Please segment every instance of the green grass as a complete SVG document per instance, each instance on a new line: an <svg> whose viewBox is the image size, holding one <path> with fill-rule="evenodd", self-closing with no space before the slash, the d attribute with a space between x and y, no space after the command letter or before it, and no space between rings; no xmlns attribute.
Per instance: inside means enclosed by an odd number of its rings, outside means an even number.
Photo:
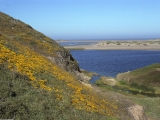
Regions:
<svg viewBox="0 0 160 120"><path fill-rule="evenodd" d="M132 71L131 75L132 74L134 75L141 74L147 72L151 72L149 71L153 70L157 68L160 68L160 64L156 63L157 64L153 64L139 69Z"/></svg>
<svg viewBox="0 0 160 120"><path fill-rule="evenodd" d="M57 99L57 93L54 91L47 91L42 89L38 86L36 87L32 86L31 81L28 77L22 74L16 72L16 70L11 71L5 63L0 65L0 119L9 119L22 120L20 119L29 120L43 120L47 119L52 120L93 120L120 120L120 118L125 118L128 120L130 117L126 113L123 106L123 103L119 103L118 110L115 110L116 115L112 116L103 115L92 111L89 112L85 110L76 109L72 104L71 95L73 95L73 89L69 88L64 81L61 81L50 73L42 70L43 74L36 72L34 74L37 79L47 80L48 81L44 84L50 87L54 87L62 95L63 99ZM16 40L20 45L26 46L35 52L45 57L54 57L54 62L62 61L63 65L61 66L64 70L67 62L68 67L68 71L72 69L72 71L78 70L78 63L70 56L69 52L55 42L51 39L40 33L36 31L30 26L24 23L0 12L0 38L3 38L5 46L10 49L18 53L22 52L13 44ZM117 90L120 89L129 89L139 91L152 92L153 87L156 91L160 91L159 85L160 81L159 80L160 76L159 72L160 64L156 64L132 72L126 77L130 77L130 84L126 81L119 81L116 87L119 87L118 89L104 84L101 80L96 81L97 86L104 89L98 92L103 94L104 90L108 92L108 96L104 95L105 96L100 95L103 99L112 101L114 104L115 100L125 99L121 95L117 94L117 92L125 94L125 96L131 98L134 102L143 106L148 116L157 120L160 118L159 113L160 111L159 104L160 98L153 98L145 97L141 95L133 95L125 93L121 90ZM96 74L85 71L82 72L90 77ZM116 95L120 97L113 99ZM10 29L14 26L14 30ZM82 48L78 48L79 50L84 49ZM84 92L88 91L81 91Z"/></svg>
<svg viewBox="0 0 160 120"><path fill-rule="evenodd" d="M107 88L107 89L111 89L115 91L116 90L118 90L122 92L124 91L125 92L130 91L129 93L135 94L133 93L138 94L146 94L144 93L148 94L150 93L154 95L155 93L155 88L148 86L140 84L140 85L136 83L133 83L129 84L125 81L121 80L122 81L117 81L117 84L115 86L111 86L104 83L103 80L104 79L99 79L101 80L97 80L96 83L97 86Z"/></svg>
<svg viewBox="0 0 160 120"><path fill-rule="evenodd" d="M134 102L142 106L143 106L144 109L146 114L148 115L151 120L159 120L160 118L160 113L159 115L160 111L160 98L159 97L155 98L145 97L136 97L132 100L136 101Z"/></svg>
<svg viewBox="0 0 160 120"><path fill-rule="evenodd" d="M117 76L117 78L120 82L121 80L126 82L129 86L140 89L148 91L153 91L154 93L154 87L160 87L160 65L159 63L155 63L157 64L150 65L143 68L138 69L124 74L120 74L120 75L119 79ZM160 92L158 89L155 89L155 92Z"/></svg>
<svg viewBox="0 0 160 120"><path fill-rule="evenodd" d="M9 41L7 45L11 44L10 46L12 46L12 40L13 41L20 43L20 44L29 48L33 51L43 56L47 57L54 58L54 62L64 67L66 70L77 71L79 70L78 64L74 58L70 55L69 51L65 49L56 42L50 38L39 32L35 30L30 26L26 24L19 20L17 20L1 12L0 13L0 36L2 35ZM60 62L60 59L65 59L65 61ZM68 65L68 66L66 65L67 63ZM15 29L12 29L13 28Z"/></svg>
<svg viewBox="0 0 160 120"><path fill-rule="evenodd" d="M143 107L146 114L150 120L159 120L160 118L160 97L153 97L155 94L160 96L160 74L159 67L160 69L160 64L156 63L158 64L155 64L129 72L125 74L121 74L123 75L118 77L122 79L117 79L119 80L116 85L116 90L115 88L108 85L105 85L102 80L100 80L96 81L97 86L109 92L109 91L116 92L120 93L131 99L135 104L138 104L142 106ZM129 90L135 93L136 94L127 93L126 90ZM148 97L151 96L153 96L152 97Z"/></svg>
<svg viewBox="0 0 160 120"><path fill-rule="evenodd" d="M125 81L120 81L119 80L118 85L117 87L119 88L115 88L111 86L107 85L104 84L102 80L98 80L97 82L96 80L96 84L100 89L101 87L102 91L106 91L108 93L112 92L111 93L115 94L115 96L117 96L121 99L124 97L122 96L125 95L125 97L131 100L135 104L141 105L144 109L145 112L147 116L150 120L159 120L160 118L160 97L149 97L139 94L131 94L123 90L125 89L125 90L129 89L132 90L139 91L139 89L135 89L130 87L130 86L127 85ZM121 93L117 95L117 91L119 93ZM159 89L159 88L160 87L156 88ZM122 94L123 94L123 95L120 95ZM121 102L120 103L121 105Z"/></svg>
<svg viewBox="0 0 160 120"><path fill-rule="evenodd" d="M109 119L110 120L118 120L118 118L114 117L109 117L105 116L95 113L79 110L75 108L71 105L70 98L69 96L71 91L67 90L68 89L65 90L66 87L63 82L61 82L55 83L57 87L63 86L63 94L64 98L63 101L56 100L55 93L51 91L52 92L49 92L39 88L34 88L30 83L30 81L27 76L24 76L17 73L15 73L11 71L3 65L0 65L0 77L1 75L0 82L0 86L1 84L0 91L0 95L1 93L0 100L0 118L7 119L11 119L22 120L20 119L35 120L53 119L60 120L70 120L74 119L83 120L99 120L97 119L105 120ZM50 83L54 84L53 83L55 78L52 78L52 77L48 75L48 79L50 79Z"/></svg>
<svg viewBox="0 0 160 120"><path fill-rule="evenodd" d="M6 58L1 55L0 62L0 119L31 120L83 120L120 120L119 117L117 118L118 115L114 115L110 116L106 114L104 115L100 113L91 111L87 111L87 109L80 110L73 105L73 92L76 91L72 88L77 84L80 86L87 87L82 84L75 78L75 81L72 87L69 87L66 82L57 77L58 74L54 75L53 72L49 72L42 69L41 71L36 70L32 70L33 74L36 79L40 79L41 81L46 80L47 82L43 84L54 89L55 90L48 91L44 89L40 85L42 84L33 84L33 82L39 82L34 80L31 83L31 77L24 75L25 73L19 71L19 74L17 68L13 65L14 69L8 69L9 60L10 54L6 53ZM15 57L20 53L25 53L24 49L20 49L22 46L27 47L32 51L39 55L43 56L49 62L53 62L59 64L60 70L65 71L67 65L68 71L71 71L66 75L72 75L75 77L73 71L78 71L79 69L78 64L70 54L70 53L61 46L59 46L56 42L42 34L36 31L30 26L18 20L16 20L7 15L0 12L0 42L7 50L15 52ZM98 95L93 91L90 95L90 89L87 90L80 90L83 92L79 95L87 96L88 98L92 95ZM88 72L85 73L89 76L93 75ZM107 100L106 97L98 96L103 99ZM17 60L13 60L12 64L15 64ZM48 60L48 57L55 58ZM3 49L0 48L0 50L4 53ZM19 65L22 66L22 62L19 63ZM61 76L65 74L64 71ZM77 97L78 99L83 96ZM62 97L56 97L59 95ZM22 70L26 68L25 66ZM11 28L14 27L14 30ZM57 63L61 62L61 64ZM70 79L71 77L67 77ZM109 111L110 109L105 111ZM32 67L29 68L32 69Z"/></svg>

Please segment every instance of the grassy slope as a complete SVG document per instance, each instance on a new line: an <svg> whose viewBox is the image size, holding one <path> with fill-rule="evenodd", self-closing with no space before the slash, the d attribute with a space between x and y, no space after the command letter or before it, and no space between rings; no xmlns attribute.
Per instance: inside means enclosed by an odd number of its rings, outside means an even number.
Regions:
<svg viewBox="0 0 160 120"><path fill-rule="evenodd" d="M72 90L68 90L67 87L64 82L60 81L56 81L58 80L52 76L48 76L53 81L50 81L50 84L54 84L55 87L60 87L56 89L58 90L63 89L63 97L61 100L57 99L60 92L57 95L57 92L53 91L48 92L48 91L41 89L36 89L30 84L30 80L27 76L19 74L19 73L11 71L7 68L1 64L0 69L0 73L1 77L0 82L1 87L0 88L1 93L0 102L1 100L0 107L0 118L4 118L25 119L37 120L44 119L54 119L58 120L73 119L83 120L84 119L88 120L93 119L97 119L102 118L100 119L105 119L109 118L109 117L92 112L88 112L85 110L80 110L75 108L72 104L70 95L71 95Z"/></svg>
<svg viewBox="0 0 160 120"><path fill-rule="evenodd" d="M160 64L156 63L158 64L152 64L154 65L147 66L143 68L135 70L131 72L127 73L123 75L119 78L116 79L122 79L126 81L127 81L128 84L135 83L139 84L143 84L147 86L160 86Z"/></svg>
<svg viewBox="0 0 160 120"><path fill-rule="evenodd" d="M135 76L133 77L132 77L130 81L133 82L133 81L137 83L143 84L151 86L159 86L160 88L160 64L154 64L149 66L148 66L134 71L130 73L131 76Z"/></svg>
<svg viewBox="0 0 160 120"><path fill-rule="evenodd" d="M155 93L159 94L160 92L160 68L160 64L157 63L157 64L150 65L143 68L138 69L127 73L123 73L117 76L117 78L119 81L116 86L119 87L119 90L115 89L112 87L105 84L104 84L102 80L98 80L97 83L98 86L108 91L116 91L120 93L125 94L126 98L130 99L131 100L135 103L140 105L144 107L145 112L150 119L151 120L159 120L160 118L160 105L159 107L160 101L160 97L149 97L138 94L136 95L129 94L122 90L120 89L130 90L130 89L132 90L148 92L152 92L152 89L150 88L154 88L155 92ZM119 96L119 98L121 97L123 96Z"/></svg>
<svg viewBox="0 0 160 120"><path fill-rule="evenodd" d="M130 72L124 73L117 75L117 79L122 83L125 85L129 86L133 88L140 89L138 90L143 90L147 92L148 91L149 93L149 91L153 93L156 92L158 95L160 92L159 88L160 86L160 64L156 63L157 64L150 65L143 68L138 69Z"/></svg>
<svg viewBox="0 0 160 120"><path fill-rule="evenodd" d="M35 30L30 26L26 24L19 20L13 18L5 14L0 12L0 35L3 35L11 39L12 40L17 42L24 46L28 47L29 48L33 51L43 56L51 58L53 61L62 66L67 70L75 71L79 71L79 68L77 63L73 58L68 51L51 39L43 34Z"/></svg>
<svg viewBox="0 0 160 120"><path fill-rule="evenodd" d="M140 89L146 89L147 87L148 91L150 88L151 90L154 89L155 93L160 94L160 64L157 63L157 64L150 65L143 68L138 69L131 72L125 74L120 77L122 81L122 79L131 85L131 87L134 87ZM134 102L143 106L146 113L151 119L152 120L159 120L160 118L160 105L159 107L160 101L160 97L150 98L152 97L137 96L139 97L136 96L132 97L133 101L136 101Z"/></svg>
<svg viewBox="0 0 160 120"><path fill-rule="evenodd" d="M0 83L0 118L7 119L11 118L16 119L55 119L59 120L72 119L77 119L79 120L84 119L88 120L93 119L116 119L118 108L117 110L118 105L113 102L109 101L109 99L96 94L92 89L82 84L70 73L58 66L47 58L47 56L57 57L56 51L65 52L64 48L60 46L49 38L38 32L33 30L32 27L12 18L7 15L0 13L0 22L1 26L0 31Z"/></svg>

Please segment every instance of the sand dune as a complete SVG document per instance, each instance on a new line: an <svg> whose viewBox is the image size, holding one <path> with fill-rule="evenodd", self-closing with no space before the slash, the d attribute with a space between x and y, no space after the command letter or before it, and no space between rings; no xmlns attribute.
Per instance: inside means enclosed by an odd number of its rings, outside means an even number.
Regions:
<svg viewBox="0 0 160 120"><path fill-rule="evenodd" d="M160 41L159 39L157 40L153 40L141 41L143 40L139 41L138 40L136 41L102 41L96 44L90 45L86 45L70 46L65 46L65 48L70 49L78 49L95 50L93 49L98 50L160 50Z"/></svg>

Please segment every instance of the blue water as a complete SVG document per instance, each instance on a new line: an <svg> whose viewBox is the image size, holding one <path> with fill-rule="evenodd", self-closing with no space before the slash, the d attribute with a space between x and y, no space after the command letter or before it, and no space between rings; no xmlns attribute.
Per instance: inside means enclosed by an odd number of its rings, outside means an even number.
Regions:
<svg viewBox="0 0 160 120"><path fill-rule="evenodd" d="M97 42L75 42L70 41L66 42L60 42L59 44L63 46L71 46L84 45L89 45L99 43Z"/></svg>
<svg viewBox="0 0 160 120"><path fill-rule="evenodd" d="M72 50L70 51L74 58L78 61L80 68L90 71L98 73L100 75L114 77L119 73L121 73L134 70L154 63L160 63L160 51L154 51L136 50Z"/></svg>
<svg viewBox="0 0 160 120"><path fill-rule="evenodd" d="M98 76L93 75L89 82L93 84L95 84L95 83L99 78L100 80L100 78L99 74Z"/></svg>

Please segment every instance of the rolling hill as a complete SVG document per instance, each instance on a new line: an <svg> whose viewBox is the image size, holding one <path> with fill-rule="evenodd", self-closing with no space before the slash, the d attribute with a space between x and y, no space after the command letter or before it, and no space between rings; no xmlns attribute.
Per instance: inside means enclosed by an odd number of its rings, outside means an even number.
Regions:
<svg viewBox="0 0 160 120"><path fill-rule="evenodd" d="M117 77L118 80L121 80L125 82L125 84L130 85L128 86L132 87L146 91L150 91L155 93L156 92L158 91L158 95L160 93L159 89L157 90L153 89L155 88L159 88L160 86L160 65L159 63L155 63L155 64L150 65L133 71L125 73L118 74Z"/></svg>

